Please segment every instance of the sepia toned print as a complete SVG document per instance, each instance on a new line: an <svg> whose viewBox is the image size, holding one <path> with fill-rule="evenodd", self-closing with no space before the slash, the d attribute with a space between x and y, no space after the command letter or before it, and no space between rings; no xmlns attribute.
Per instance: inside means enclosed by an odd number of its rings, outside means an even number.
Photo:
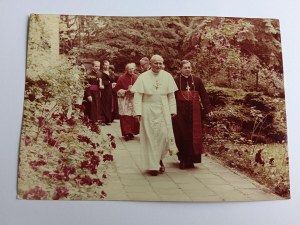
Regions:
<svg viewBox="0 0 300 225"><path fill-rule="evenodd" d="M289 167L281 42L280 38L279 21L275 19L230 18L218 17L118 17L55 15L35 15L30 15L29 28L24 108L20 145L18 180L18 198L37 200L127 200L150 201L196 201L203 202L277 200L290 199Z"/></svg>

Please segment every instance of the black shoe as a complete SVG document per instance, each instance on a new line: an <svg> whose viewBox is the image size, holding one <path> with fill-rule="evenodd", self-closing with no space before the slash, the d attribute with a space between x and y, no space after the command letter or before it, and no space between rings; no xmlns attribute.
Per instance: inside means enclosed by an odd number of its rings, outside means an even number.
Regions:
<svg viewBox="0 0 300 225"><path fill-rule="evenodd" d="M134 139L134 135L132 134L128 134L130 139L130 140Z"/></svg>
<svg viewBox="0 0 300 225"><path fill-rule="evenodd" d="M180 161L179 168L183 170L184 169L186 168L184 161Z"/></svg>
<svg viewBox="0 0 300 225"><path fill-rule="evenodd" d="M124 137L125 141L129 141L131 139L129 135L127 133Z"/></svg>
<svg viewBox="0 0 300 225"><path fill-rule="evenodd" d="M159 172L156 170L150 170L149 173L151 176L157 176Z"/></svg>
<svg viewBox="0 0 300 225"><path fill-rule="evenodd" d="M112 125L109 123L105 123L105 125Z"/></svg>
<svg viewBox="0 0 300 225"><path fill-rule="evenodd" d="M161 172L159 173L164 173L165 171L165 167L161 159L160 162L160 166L161 166L159 170Z"/></svg>

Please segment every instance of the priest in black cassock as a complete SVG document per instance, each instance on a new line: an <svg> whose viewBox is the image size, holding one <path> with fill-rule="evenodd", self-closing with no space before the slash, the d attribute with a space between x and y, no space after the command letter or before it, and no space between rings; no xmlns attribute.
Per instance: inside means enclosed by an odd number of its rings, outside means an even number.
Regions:
<svg viewBox="0 0 300 225"><path fill-rule="evenodd" d="M95 123L100 122L102 118L101 117L101 91L104 87L102 83L100 68L100 62L98 61L94 61L93 63L93 67L86 72L85 77L85 82L86 86L84 94L83 103L85 107L84 114L89 117L90 122Z"/></svg>
<svg viewBox="0 0 300 225"><path fill-rule="evenodd" d="M101 90L101 101L102 105L101 105L103 120L103 124L101 125L110 125L110 124L113 120L114 102L112 89L116 83L116 78L113 73L113 72L109 70L109 68L110 64L108 60L104 60L103 63L103 67L101 77L104 87L105 88Z"/></svg>
<svg viewBox="0 0 300 225"><path fill-rule="evenodd" d="M178 155L180 169L193 168L195 163L201 163L201 154L203 153L202 138L203 134L202 127L202 112L210 117L212 108L202 81L199 77L192 75L191 63L185 59L181 63L181 74L175 78L175 81L179 90L175 92L177 108L177 116L173 118L173 126L176 144L179 150Z"/></svg>

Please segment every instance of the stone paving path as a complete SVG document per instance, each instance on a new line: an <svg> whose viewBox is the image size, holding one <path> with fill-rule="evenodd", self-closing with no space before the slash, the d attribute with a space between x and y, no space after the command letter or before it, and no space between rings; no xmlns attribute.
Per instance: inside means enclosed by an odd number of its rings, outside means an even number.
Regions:
<svg viewBox="0 0 300 225"><path fill-rule="evenodd" d="M123 200L146 201L199 201L203 202L230 201L245 201L268 200L278 200L282 198L270 192L269 190L243 175L237 172L223 166L209 156L204 156L201 164L195 164L196 168L184 170L178 169L178 161L176 156L167 156L164 161L166 172L157 176L151 176L146 173L139 167L140 151L139 138L137 135L135 139L127 142L122 138L118 121L111 124L111 126L102 126L102 132L113 134L116 138L117 147L113 154L114 156L114 166L110 168L108 173L110 176L108 183L104 188L108 195L106 200Z"/></svg>

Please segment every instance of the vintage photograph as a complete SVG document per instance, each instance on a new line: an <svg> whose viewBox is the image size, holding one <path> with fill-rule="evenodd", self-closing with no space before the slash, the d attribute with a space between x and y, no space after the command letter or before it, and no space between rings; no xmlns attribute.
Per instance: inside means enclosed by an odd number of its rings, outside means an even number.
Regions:
<svg viewBox="0 0 300 225"><path fill-rule="evenodd" d="M279 20L263 18L244 18L185 16L133 17L61 15L44 15L32 14L29 19L24 109L20 143L17 198L32 200L105 200L211 202L284 200L290 198L290 190L283 66Z"/></svg>

